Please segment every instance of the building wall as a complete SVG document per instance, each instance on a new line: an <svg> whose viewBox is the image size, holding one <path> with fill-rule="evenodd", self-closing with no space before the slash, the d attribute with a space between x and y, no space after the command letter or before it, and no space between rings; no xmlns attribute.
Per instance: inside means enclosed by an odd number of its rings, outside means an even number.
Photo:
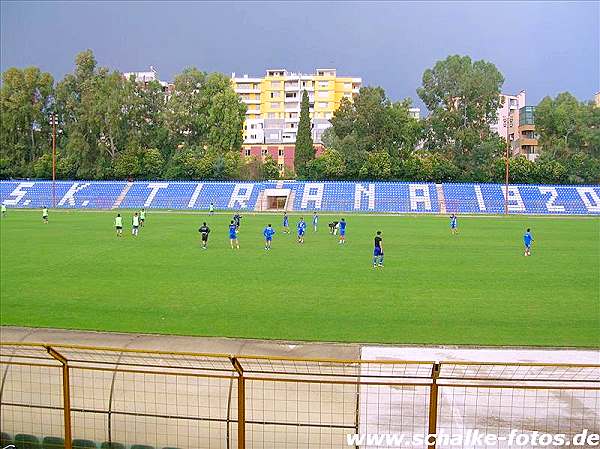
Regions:
<svg viewBox="0 0 600 449"><path fill-rule="evenodd" d="M599 92L595 94L594 99L595 105L598 107L600 107L600 92Z"/></svg>
<svg viewBox="0 0 600 449"><path fill-rule="evenodd" d="M260 157L264 159L268 156L270 156L278 163L280 172L282 175L285 169L292 170L294 169L295 144L244 144L241 151L242 157ZM315 144L316 155L318 156L323 152L324 148L322 144Z"/></svg>
<svg viewBox="0 0 600 449"><path fill-rule="evenodd" d="M502 99L504 100L497 112L497 119L495 123L491 125L491 129L505 139L507 138L507 130L508 132L510 141L514 140L514 135L519 122L519 110L526 105L526 95L525 91L521 91L519 94L515 95L501 94Z"/></svg>
<svg viewBox="0 0 600 449"><path fill-rule="evenodd" d="M320 144L322 134L330 125L329 121L339 106L343 98L347 98L351 101L358 92L362 83L361 78L345 77L338 77L335 69L319 69L312 74L291 73L284 69L269 69L264 77L237 77L232 73L232 82L237 93L248 108L244 130L244 143L283 144L295 143L300 112L302 94L305 89L309 96L310 107L309 111L313 127L313 141Z"/></svg>
<svg viewBox="0 0 600 449"><path fill-rule="evenodd" d="M512 155L522 155L533 161L537 159L539 152L538 135L536 131L534 115L535 107L533 106L524 106L519 111L519 120L516 126L517 130L515 137L511 144L512 146Z"/></svg>

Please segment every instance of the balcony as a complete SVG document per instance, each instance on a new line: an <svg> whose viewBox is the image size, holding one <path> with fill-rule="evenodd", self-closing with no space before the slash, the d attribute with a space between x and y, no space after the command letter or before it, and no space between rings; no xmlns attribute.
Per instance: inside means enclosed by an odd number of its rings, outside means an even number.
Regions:
<svg viewBox="0 0 600 449"><path fill-rule="evenodd" d="M235 88L235 92L239 94L244 94L255 93L260 94L262 89L258 88L253 88L245 86L240 86Z"/></svg>
<svg viewBox="0 0 600 449"><path fill-rule="evenodd" d="M297 96L295 97L285 97L285 102L289 102L296 103L301 99Z"/></svg>

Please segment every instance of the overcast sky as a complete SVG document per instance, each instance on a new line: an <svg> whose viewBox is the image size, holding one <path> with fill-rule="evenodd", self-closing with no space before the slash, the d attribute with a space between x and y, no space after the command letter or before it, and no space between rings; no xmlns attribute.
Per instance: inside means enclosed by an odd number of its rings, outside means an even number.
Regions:
<svg viewBox="0 0 600 449"><path fill-rule="evenodd" d="M154 65L162 79L169 81L185 67L194 66L202 70L241 74L262 75L267 68L285 68L291 71L312 72L315 68L335 67L341 75L361 76L366 85L381 85L393 100L409 97L421 108L416 92L424 70L450 54L463 54L493 62L505 76L503 91L510 93L527 90L527 104L536 104L545 96L568 90L582 100L591 99L600 88L600 2L450 2L207 2L71 2L33 1L11 2L2 0L0 4L1 20L1 68L35 65L59 78L73 69L74 56L81 50L92 48L100 65L123 71L143 71Z"/></svg>

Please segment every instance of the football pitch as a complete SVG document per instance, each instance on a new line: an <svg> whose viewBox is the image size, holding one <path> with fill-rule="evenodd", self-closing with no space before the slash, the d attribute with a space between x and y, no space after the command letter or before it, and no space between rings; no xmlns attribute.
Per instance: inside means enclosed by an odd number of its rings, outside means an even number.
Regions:
<svg viewBox="0 0 600 449"><path fill-rule="evenodd" d="M308 229L304 245L297 244L294 231L299 214L290 215L290 235L283 233L281 214L243 214L237 251L230 248L227 228L232 214L148 212L146 225L136 239L130 235L131 211L121 211L125 226L123 238L116 238L113 225L116 211L50 211L50 223L43 225L40 211L11 211L1 220L0 275L0 325L268 339L409 344L528 345L593 347L600 345L600 219L592 217L459 217L459 235L451 236L447 216L403 216L347 215L347 243L341 246L328 231L327 223L342 216L321 214L318 232L313 232L310 213L306 218ZM372 269L373 236L378 229L384 234L385 268ZM530 226L535 239L531 257L523 257L522 234ZM206 220L211 229L208 251L201 250L198 228ZM262 230L270 222L276 230L271 251L265 251Z"/></svg>

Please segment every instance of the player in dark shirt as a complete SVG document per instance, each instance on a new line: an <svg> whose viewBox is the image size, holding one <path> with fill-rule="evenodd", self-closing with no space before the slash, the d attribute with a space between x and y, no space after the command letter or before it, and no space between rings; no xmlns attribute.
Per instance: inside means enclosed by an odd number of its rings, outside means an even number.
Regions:
<svg viewBox="0 0 600 449"><path fill-rule="evenodd" d="M239 233L240 223L242 217L240 214L236 213L233 217L233 221L234 221L236 227L236 231L238 231Z"/></svg>
<svg viewBox="0 0 600 449"><path fill-rule="evenodd" d="M329 226L329 228L330 234L335 235L336 235L336 232L338 225L339 222L337 221L332 221L334 222L330 222L328 226Z"/></svg>
<svg viewBox="0 0 600 449"><path fill-rule="evenodd" d="M210 232L210 228L207 225L205 221L203 224L198 230L201 234L202 245L202 249L207 249L207 244L208 236Z"/></svg>
<svg viewBox="0 0 600 449"><path fill-rule="evenodd" d="M374 243L373 264L373 268L376 268L378 266L383 268L383 261L384 257L382 239L381 235L381 231L377 231L376 236L374 239Z"/></svg>

